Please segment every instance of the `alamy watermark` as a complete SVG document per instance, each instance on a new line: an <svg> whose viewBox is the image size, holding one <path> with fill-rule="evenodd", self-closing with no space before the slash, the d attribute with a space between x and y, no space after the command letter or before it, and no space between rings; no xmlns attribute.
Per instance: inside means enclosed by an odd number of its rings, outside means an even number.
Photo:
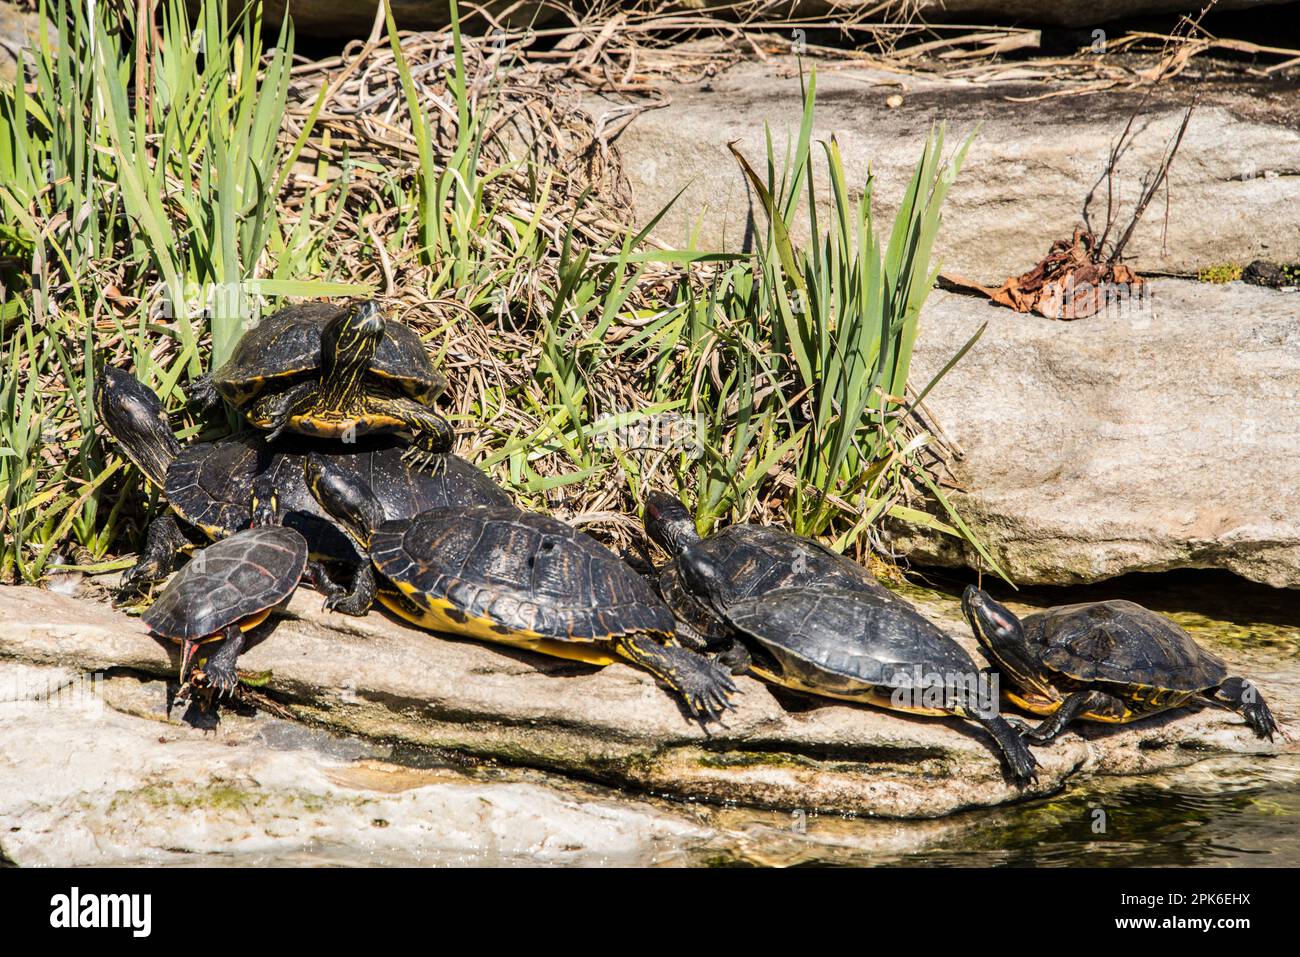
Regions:
<svg viewBox="0 0 1300 957"><path fill-rule="evenodd" d="M147 893L96 894L83 892L74 885L67 894L55 894L50 901L50 926L57 929L97 928L114 928L129 929L136 938L149 937L151 932L152 896Z"/></svg>
<svg viewBox="0 0 1300 957"><path fill-rule="evenodd" d="M989 719L999 714L1000 690L998 673L991 671L955 671L941 672L922 664L915 664L910 666L897 666L884 673L882 684L893 689L891 695L891 706L902 710L966 711Z"/></svg>
<svg viewBox="0 0 1300 957"><path fill-rule="evenodd" d="M1050 293L1046 289L1039 308L1049 318L1068 320L1099 317L1128 323L1135 330L1149 328L1154 314L1154 296L1151 282L1104 282L1092 283L1085 280L1076 280L1071 273L1063 283Z"/></svg>
<svg viewBox="0 0 1300 957"><path fill-rule="evenodd" d="M0 716L38 709L53 707L78 711L93 716L102 713L104 708L102 693L104 677L102 673L82 674L70 678L53 676L45 672L38 671L28 674L10 674L0 678Z"/></svg>
<svg viewBox="0 0 1300 957"><path fill-rule="evenodd" d="M149 311L152 318L169 320L181 317L194 319L210 316L229 316L238 317L244 332L259 326L263 309L270 300L259 291L257 284L240 282L204 283L185 281L178 286L166 285L159 287L159 297Z"/></svg>
<svg viewBox="0 0 1300 957"><path fill-rule="evenodd" d="M692 459L700 458L704 451L705 423L702 415L668 412L634 417L627 413L607 415L594 424L592 440L599 447L624 451L657 450L678 451Z"/></svg>

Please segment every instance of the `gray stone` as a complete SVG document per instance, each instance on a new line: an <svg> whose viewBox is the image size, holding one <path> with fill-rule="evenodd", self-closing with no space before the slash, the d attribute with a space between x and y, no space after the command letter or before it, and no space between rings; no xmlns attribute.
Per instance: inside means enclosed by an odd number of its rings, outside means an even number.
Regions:
<svg viewBox="0 0 1300 957"><path fill-rule="evenodd" d="M42 28L53 48L57 46L57 33L52 24L37 12L21 9L7 0L0 0L0 83L12 83L16 77L18 58L21 50L25 59L30 62L32 58L32 50L38 42Z"/></svg>
<svg viewBox="0 0 1300 957"><path fill-rule="evenodd" d="M33 701L5 709L0 745L0 823L5 857L22 866L84 866L215 863L230 864L545 865L646 864L670 862L713 836L709 828L652 809L564 793L530 783L477 783L449 770L405 767L362 755L337 755L300 739L290 748L274 729L283 722L225 714L216 729L199 730L165 714L165 683L116 677L106 683L114 692L79 702ZM131 700L152 703L142 718L118 707ZM13 665L0 659L0 681Z"/></svg>
<svg viewBox="0 0 1300 957"><path fill-rule="evenodd" d="M1196 14L1206 5L1195 0L1085 0L1045 3L1040 0L913 0L906 4L897 4L925 22L991 23L1001 25L1089 26L1127 18L1173 13ZM767 3L773 17L817 17L848 19L861 10L879 10L878 0L783 0L776 4ZM1238 10L1273 5L1286 0L1219 0L1216 10ZM731 0L679 0L678 5L685 9L701 9L717 6L735 9ZM756 2L752 7L761 8L761 2Z"/></svg>
<svg viewBox="0 0 1300 957"><path fill-rule="evenodd" d="M995 285L1036 265L1055 239L1067 239L1083 217L1085 197L1101 183L1088 215L1099 233L1105 220L1105 183L1101 180L1111 147L1140 98L1131 92L1021 103L1005 99L1050 91L1054 87L1017 82L979 84L911 77L826 63L818 76L817 138L837 137L852 189L865 182L868 164L875 175L877 230L885 235L932 124L947 122L947 150L979 126L963 169L947 196L936 252L946 271ZM1136 270L1181 273L1224 262L1300 261L1300 135L1292 96L1270 97L1265 84L1260 90L1203 88L1203 104L1194 114L1171 170L1166 223L1163 191L1135 231L1125 253ZM682 244L696 227L701 247L742 248L754 221L765 222L726 146L732 140L757 170L765 163L764 124L770 122L779 160L797 130L801 109L800 85L791 60L778 58L771 64L742 64L705 82L673 87L670 105L640 114L618 138L640 219L647 220L685 189L656 232L668 244ZM1117 219L1126 223L1144 178L1154 170L1181 118L1184 105L1167 87L1155 90L1116 177ZM823 158L819 147L815 153L823 203L828 201ZM807 239L807 216L800 212L795 222L795 240ZM594 97L588 108L597 118L608 106ZM889 109L885 99L900 92L903 105Z"/></svg>
<svg viewBox="0 0 1300 957"><path fill-rule="evenodd" d="M960 720L911 717L826 701L784 705L766 686L745 677L737 680L744 693L724 728L703 732L645 672L620 664L601 669L434 635L395 622L379 612L357 619L324 613L317 594L300 589L270 635L240 658L243 669L270 674L266 691L294 716L319 727L384 742L435 748L520 767L545 769L583 780L718 803L888 817L929 818L1021 799L1025 795L1004 780L998 758L983 731ZM93 673L115 666L148 675L174 675L176 649L149 637L141 623L105 606L26 587L0 588L0 658ZM1237 715L1205 708L1156 717L1136 728L1085 727L1037 753L1042 766L1034 795L1055 791L1080 774L1127 774L1185 765L1210 755L1272 753L1278 746L1255 740ZM955 636L966 631L950 606L935 618ZM144 715L161 711L157 701L124 709ZM1265 696L1271 690L1267 675L1258 675Z"/></svg>
<svg viewBox="0 0 1300 957"><path fill-rule="evenodd" d="M1216 285L1164 279L1150 284L1151 297L1088 319L1062 322L995 307L981 299L935 291L926 306L913 366L914 382L925 383L984 321L989 326L979 342L931 393L926 405L965 455L953 465L961 491L952 500L1014 580L1021 583L1074 583L1096 581L1130 572L1219 567L1273 586L1300 587L1300 489L1295 481L1300 438L1300 296L1235 283ZM973 552L950 539L898 528L895 544L918 563L975 563Z"/></svg>

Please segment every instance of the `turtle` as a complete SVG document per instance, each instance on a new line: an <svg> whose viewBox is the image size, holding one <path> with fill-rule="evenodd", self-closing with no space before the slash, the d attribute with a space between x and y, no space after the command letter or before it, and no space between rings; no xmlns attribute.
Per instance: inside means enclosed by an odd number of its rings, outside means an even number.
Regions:
<svg viewBox="0 0 1300 957"><path fill-rule="evenodd" d="M101 372L94 396L98 418L126 455L164 495L172 511L151 521L139 562L122 576L126 590L167 577L178 553L206 539L221 539L253 524L283 524L300 532L308 540L311 557L308 566L316 586L329 593L337 589L321 562L341 562L355 569L362 563L350 539L322 509L306 489L303 470L307 453L318 450L333 457L345 469L371 484L388 517L397 518L437 506L510 505L510 497L478 468L451 453L434 455L428 468L406 462L403 445L394 436L365 437L350 445L290 436L268 444L256 432L182 446L173 435L161 402L153 392L124 370L106 367Z"/></svg>
<svg viewBox="0 0 1300 957"><path fill-rule="evenodd" d="M453 433L449 423L430 406L445 386L445 379L432 365L418 335L406 325L386 321L375 302L367 299L344 306L317 303L285 308L251 329L239 340L230 359L219 368L191 384L191 398L202 408L213 408L221 396L242 411L248 421L274 439L285 429L326 438L350 437L372 432L413 431L428 452L446 452L451 446Z"/></svg>
<svg viewBox="0 0 1300 957"><path fill-rule="evenodd" d="M797 587L835 588L866 592L884 600L899 600L861 565L815 541L777 527L752 524L734 524L702 539L686 506L672 494L654 490L647 495L643 521L649 537L674 558L655 573L661 595L679 621L678 633L683 643L697 651L717 651L719 660L729 665L735 675L743 673L749 668L745 645L735 640L735 632L711 606L757 596L780 588ZM687 564L706 565L713 570L709 595L696 595L683 582L682 569Z"/></svg>
<svg viewBox="0 0 1300 957"><path fill-rule="evenodd" d="M1025 711L1047 717L1036 728L1022 730L1024 737L1038 744L1048 744L1076 719L1119 724L1185 705L1199 696L1241 714L1258 737L1272 739L1279 726L1252 681L1229 675L1224 661L1198 645L1187 632L1171 620L1136 603L1122 599L1052 607L1021 619L976 586L966 587L961 605L977 640L1005 678L1015 686L1005 696Z"/></svg>
<svg viewBox="0 0 1300 957"><path fill-rule="evenodd" d="M245 645L244 633L261 624L275 607L287 600L296 588L307 564L308 545L302 535L292 529L272 526L244 530L198 551L193 560L172 578L142 619L154 634L182 644L179 678L184 684L201 646L220 641L222 647L200 664L206 681L218 695L233 694L238 682L234 664Z"/></svg>
<svg viewBox="0 0 1300 957"><path fill-rule="evenodd" d="M739 600L718 608L720 615L743 636L752 657L751 673L769 683L811 695L873 705L895 711L934 716L958 716L978 723L993 737L1010 777L1022 788L1035 781L1038 763L1011 723L999 714L996 690L988 691L988 670L979 668L967 652L952 638L904 601L886 599L870 591L832 588L787 587ZM688 580L693 575L693 565L682 568Z"/></svg>
<svg viewBox="0 0 1300 957"><path fill-rule="evenodd" d="M326 456L308 455L306 483L325 509L354 535L358 549L371 558L369 592L393 613L427 630L463 635L602 666L623 658L651 672L681 697L692 716L702 721L719 719L738 689L722 667L676 642L674 617L645 579L595 539L555 518L537 513L491 506L428 510L408 519L387 520L373 491ZM359 614L365 607L341 608L342 602L331 596L326 605Z"/></svg>

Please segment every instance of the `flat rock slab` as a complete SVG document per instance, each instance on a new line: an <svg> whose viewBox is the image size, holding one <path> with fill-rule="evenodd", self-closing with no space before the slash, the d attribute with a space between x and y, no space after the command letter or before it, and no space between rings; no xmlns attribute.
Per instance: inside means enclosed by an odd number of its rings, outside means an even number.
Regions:
<svg viewBox="0 0 1300 957"><path fill-rule="evenodd" d="M1163 279L1150 284L1151 298L1071 323L1015 313L977 298L935 291L926 305L913 365L914 382L926 382L985 321L989 325L982 338L934 389L926 403L943 429L965 453L953 466L961 487L953 502L1017 583L1080 584L1132 572L1205 567L1222 568L1268 585L1300 587L1300 485L1296 481L1300 439L1300 295L1233 283L1220 285ZM951 538L922 535L901 527L896 544L917 562L974 565L977 556Z"/></svg>
<svg viewBox="0 0 1300 957"><path fill-rule="evenodd" d="M999 760L983 730L959 720L915 718L837 703L782 703L766 686L747 678L737 680L744 694L723 728L706 733L693 723L647 673L620 664L599 670L525 653L439 637L395 622L377 611L359 620L322 612L318 594L301 589L266 638L240 658L243 669L271 674L265 689L302 721L372 739L430 747L634 789L720 803L904 818L938 817L966 808L986 807L1056 790L1076 775L1139 773L1185 765L1209 755L1273 753L1279 747L1255 739L1237 716L1212 708L1179 712L1127 728L1088 727L1036 752L1042 765L1039 784L1025 793L1004 781ZM86 674L122 669L149 675L174 675L177 649L150 637L139 621L98 603L27 587L0 587L0 658ZM81 744L49 742L55 755ZM958 635L958 622L940 622Z"/></svg>
<svg viewBox="0 0 1300 957"><path fill-rule="evenodd" d="M1008 64L1006 82L980 83L927 79L856 68L832 60L818 72L817 141L836 137L854 195L873 172L877 231L885 237L932 125L947 123L947 150L979 127L968 157L946 200L935 251L945 270L992 285L1033 268L1056 239L1069 239L1076 224L1084 221L1085 199L1096 189L1087 219L1100 234L1106 216L1105 170L1111 148L1141 98L1137 93L1112 93L1022 102L1007 99L1048 93L1056 87L1029 84ZM1189 272L1224 262L1300 261L1300 134L1293 87L1271 92L1263 83L1256 89L1204 91L1203 102L1194 113L1170 172L1169 189L1153 203L1125 249L1132 265L1140 271ZM664 242L681 245L693 234L702 248L748 248L754 228L766 229L762 209L727 147L732 141L757 171L766 168L764 125L770 126L778 163L799 131L802 94L794 60L776 57L768 64L744 63L704 81L672 87L670 105L638 115L617 138L641 220L647 221L682 190L682 195L655 231ZM1115 178L1116 221L1126 225L1143 183L1156 168L1186 108L1175 92L1161 88L1149 100ZM830 200L821 148L814 152L821 204ZM807 241L807 214L800 211L793 227L797 242ZM596 118L611 107L595 99L589 108ZM885 100L901 93L903 105L891 110Z"/></svg>
<svg viewBox="0 0 1300 957"><path fill-rule="evenodd" d="M167 683L120 676L96 681L93 693L45 697L39 692L25 701L0 704L0 858L22 866L233 865L593 865L671 863L712 834L709 829L649 808L572 796L530 783L472 783L447 770L402 767L366 754L363 747L287 722L225 714L218 729L200 730L164 718ZM18 677L9 662L0 660L0 680L39 682L31 671Z"/></svg>

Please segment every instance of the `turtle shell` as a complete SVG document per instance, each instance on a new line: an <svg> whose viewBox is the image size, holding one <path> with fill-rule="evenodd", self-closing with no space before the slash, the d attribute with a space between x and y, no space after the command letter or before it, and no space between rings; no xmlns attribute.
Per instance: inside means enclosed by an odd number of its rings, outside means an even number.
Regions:
<svg viewBox="0 0 1300 957"><path fill-rule="evenodd" d="M661 594L677 616L710 641L722 639L730 631L706 605L717 608L721 595L695 595L683 579L680 570L683 564L706 558L718 572L734 600L742 600L785 588L820 588L862 591L887 601L899 601L861 565L815 541L771 526L741 524L728 527L689 546L658 575Z"/></svg>
<svg viewBox="0 0 1300 957"><path fill-rule="evenodd" d="M882 598L895 598L863 566L815 541L771 526L742 524L731 526L690 545L679 558L678 562L689 562L700 556L708 557L738 600L758 596L778 589L807 587L864 591Z"/></svg>
<svg viewBox="0 0 1300 957"><path fill-rule="evenodd" d="M364 441L349 447L292 438L269 445L252 433L210 443L193 444L182 450L167 472L164 494L178 514L216 539L248 527L251 521L251 500L255 480L267 474L278 496L277 521L305 536L313 555L350 560L357 555L350 539L307 490L304 475L306 456L311 452L327 454L373 490L389 519L407 518L431 508L489 505L510 506L509 496L483 472L465 460L451 454L431 456L427 466L418 467L403 458L404 446L392 438Z"/></svg>
<svg viewBox="0 0 1300 957"><path fill-rule="evenodd" d="M143 617L144 623L157 634L177 640L197 640L218 632L230 625L277 605L291 595L302 576L307 559L307 543L301 535L290 529L272 526L245 530L206 547L175 575Z"/></svg>
<svg viewBox="0 0 1300 957"><path fill-rule="evenodd" d="M174 510L189 523L198 527L212 538L223 538L249 526L251 519L250 503L253 481L265 466L263 459L264 445L250 435L223 440L191 444L182 449L167 471L163 493Z"/></svg>
<svg viewBox="0 0 1300 957"><path fill-rule="evenodd" d="M980 671L969 655L954 640L905 602L891 596L885 600L870 592L820 588L786 588L735 603L724 612L729 623L757 643L765 666L780 668L777 674L796 679L794 683L832 695L845 694L864 687L896 687L902 680L914 680L918 667L924 675L973 676Z"/></svg>
<svg viewBox="0 0 1300 957"><path fill-rule="evenodd" d="M225 398L238 407L244 406L263 391L268 383L312 375L319 372L321 360L321 335L326 325L350 306L337 303L308 303L285 308L263 320L240 339L228 361L213 373L212 381ZM389 321L370 366L369 375L394 383L403 393L421 402L430 402L445 388L446 378L434 368L419 336L412 328L395 321Z"/></svg>
<svg viewBox="0 0 1300 957"><path fill-rule="evenodd" d="M1025 617L1021 622L1027 640L1044 648L1040 659L1046 668L1080 682L1104 682L1138 687L1197 692L1217 685L1228 675L1224 662L1195 643L1191 636L1170 620L1133 602L1117 600L1057 607Z"/></svg>
<svg viewBox="0 0 1300 957"><path fill-rule="evenodd" d="M674 630L673 616L646 581L596 540L554 518L507 507L480 507L465 509L434 509L409 520L384 522L371 537L371 554L377 570L398 588L406 600L459 617L489 623L502 634L515 633L561 641L594 642L636 632L670 635Z"/></svg>

